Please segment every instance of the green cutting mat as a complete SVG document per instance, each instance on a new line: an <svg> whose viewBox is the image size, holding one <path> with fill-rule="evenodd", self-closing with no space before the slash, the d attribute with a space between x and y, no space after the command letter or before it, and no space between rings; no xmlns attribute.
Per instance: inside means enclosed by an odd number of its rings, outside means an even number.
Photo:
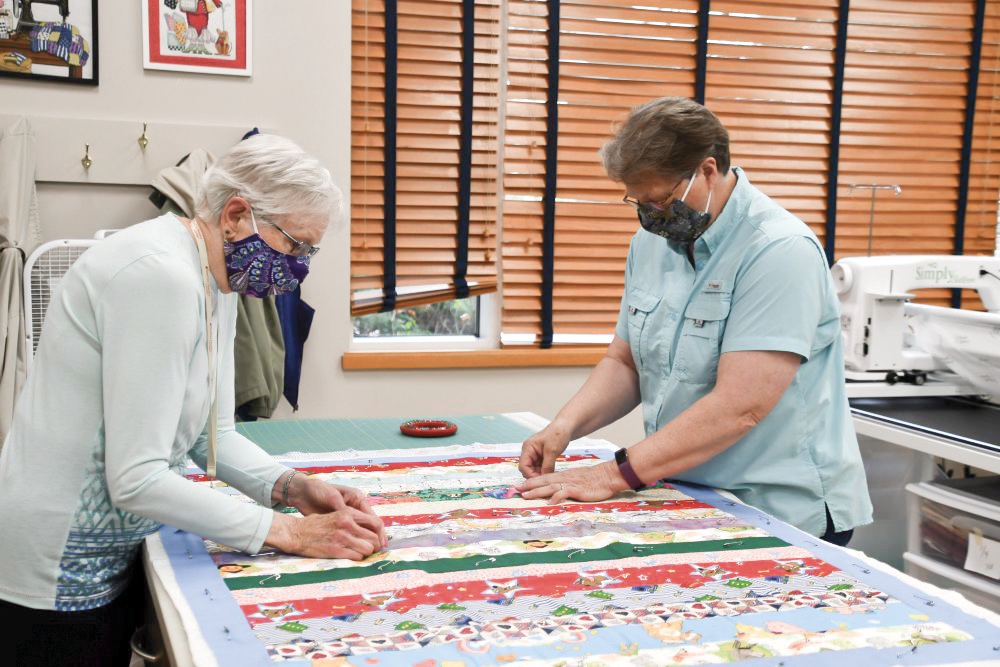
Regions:
<svg viewBox="0 0 1000 667"><path fill-rule="evenodd" d="M351 449L360 450L390 449L472 444L476 442L487 443L508 443L521 442L535 431L499 414L451 417L444 418L458 425L458 432L452 436L437 438L416 438L402 435L398 426L409 418L302 420L285 420L242 422L235 425L238 431L255 442L271 455L279 455L291 452L318 453Z"/></svg>

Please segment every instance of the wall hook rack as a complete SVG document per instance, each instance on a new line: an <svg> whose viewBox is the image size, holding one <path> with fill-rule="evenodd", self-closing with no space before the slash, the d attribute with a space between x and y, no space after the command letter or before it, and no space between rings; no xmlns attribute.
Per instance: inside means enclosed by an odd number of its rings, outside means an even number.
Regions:
<svg viewBox="0 0 1000 667"><path fill-rule="evenodd" d="M89 155L89 144L85 144L85 156L81 159L81 163L84 169L88 169L93 165L93 161Z"/></svg>
<svg viewBox="0 0 1000 667"><path fill-rule="evenodd" d="M143 130L141 135L137 141L141 149L144 151L149 144L149 140L146 133L147 129L147 123L143 123Z"/></svg>

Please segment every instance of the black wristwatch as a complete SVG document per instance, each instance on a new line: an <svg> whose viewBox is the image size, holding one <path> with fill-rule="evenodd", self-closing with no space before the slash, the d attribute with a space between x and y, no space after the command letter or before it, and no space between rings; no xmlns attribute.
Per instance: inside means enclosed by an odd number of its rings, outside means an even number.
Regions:
<svg viewBox="0 0 1000 667"><path fill-rule="evenodd" d="M621 448L615 452L615 459L622 476L632 490L637 491L647 487L639 478L630 464L628 457L628 453L626 448Z"/></svg>

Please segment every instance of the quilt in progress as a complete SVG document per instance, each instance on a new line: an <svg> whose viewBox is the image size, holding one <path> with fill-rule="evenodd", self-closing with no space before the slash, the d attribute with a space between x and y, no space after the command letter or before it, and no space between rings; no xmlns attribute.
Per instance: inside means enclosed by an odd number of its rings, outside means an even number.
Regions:
<svg viewBox="0 0 1000 667"><path fill-rule="evenodd" d="M252 557L165 527L161 535L172 562L198 576L177 576L216 655L237 651L239 664L285 663L317 666L398 667L463 667L475 665L529 665L533 667L590 667L721 664L746 660L758 665L911 665L1000 658L1000 630L857 560L848 553L708 489L671 482L597 503L569 502L557 505L521 499L512 488L521 480L513 445L476 445L469 447L313 455L292 465L314 476L365 489L388 528L389 548L362 561L306 559L269 551ZM557 467L586 466L610 457L614 449L593 444L569 449Z"/></svg>

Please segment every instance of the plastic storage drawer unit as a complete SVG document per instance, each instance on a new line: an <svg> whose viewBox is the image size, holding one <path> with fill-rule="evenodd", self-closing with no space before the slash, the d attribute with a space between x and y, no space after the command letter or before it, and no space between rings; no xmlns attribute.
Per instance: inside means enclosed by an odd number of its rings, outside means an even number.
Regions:
<svg viewBox="0 0 1000 667"><path fill-rule="evenodd" d="M982 477L966 479L907 484L910 503L907 564L919 564L950 580L955 584L952 588L974 588L978 590L977 602L992 609L1000 608L1000 562L995 562L1000 551L993 543L1000 543L1000 477ZM992 548L975 554L975 566L967 569L969 552L980 540ZM995 578L983 572L995 573Z"/></svg>

